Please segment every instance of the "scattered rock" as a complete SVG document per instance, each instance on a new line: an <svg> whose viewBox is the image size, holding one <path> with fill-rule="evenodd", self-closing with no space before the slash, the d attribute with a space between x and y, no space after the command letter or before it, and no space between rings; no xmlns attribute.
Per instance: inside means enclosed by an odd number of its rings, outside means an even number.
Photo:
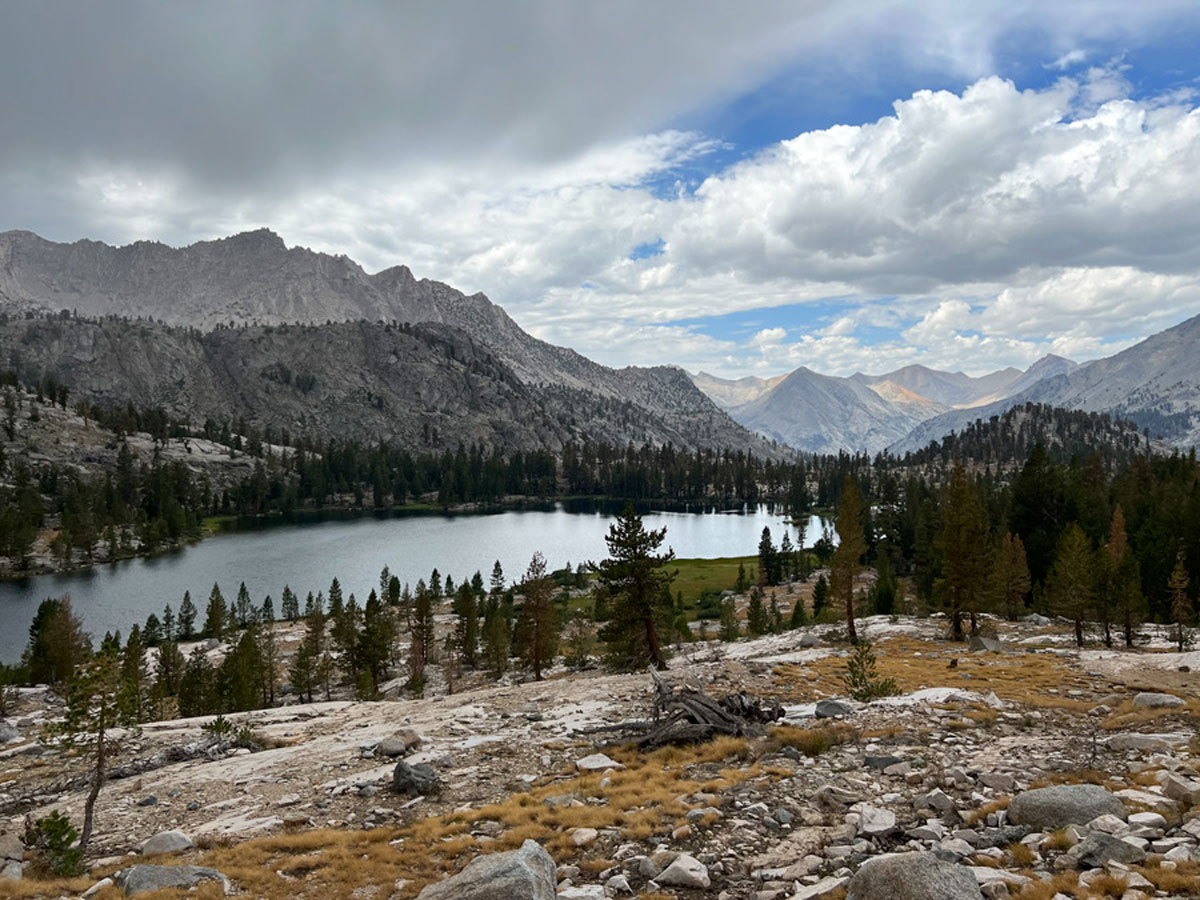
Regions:
<svg viewBox="0 0 1200 900"><path fill-rule="evenodd" d="M689 888L705 889L710 886L711 880L706 866L693 857L687 854L679 854L672 863L655 877L655 881L662 885Z"/></svg>
<svg viewBox="0 0 1200 900"><path fill-rule="evenodd" d="M140 849L142 855L151 855L182 852L193 848L194 844L183 832L176 830L168 830L155 835L143 843Z"/></svg>
<svg viewBox="0 0 1200 900"><path fill-rule="evenodd" d="M932 853L914 852L885 855L873 858L864 863L850 881L846 900L982 900L983 896L975 877L969 869L941 860Z"/></svg>
<svg viewBox="0 0 1200 900"><path fill-rule="evenodd" d="M424 764L411 765L402 760L396 766L393 772L393 788L398 794L407 795L425 796L436 794L440 791L440 780L436 772L431 766Z"/></svg>
<svg viewBox="0 0 1200 900"><path fill-rule="evenodd" d="M0 743L7 743L11 741L19 740L21 736L19 731L16 727L5 721L0 720Z"/></svg>
<svg viewBox="0 0 1200 900"><path fill-rule="evenodd" d="M840 877L833 876L824 878L812 885L802 887L791 896L790 900L821 900L844 888L850 880L848 877Z"/></svg>
<svg viewBox="0 0 1200 900"><path fill-rule="evenodd" d="M870 837L886 834L894 830L897 824L896 815L890 811L867 805L865 805L859 810L861 818L859 828L861 833Z"/></svg>
<svg viewBox="0 0 1200 900"><path fill-rule="evenodd" d="M578 828L570 835L575 846L580 847L586 846L596 841L598 837L598 831L593 828L583 828Z"/></svg>
<svg viewBox="0 0 1200 900"><path fill-rule="evenodd" d="M1127 865L1143 862L1146 857L1145 852L1132 844L1102 832L1097 831L1090 834L1070 850L1067 855L1082 867L1097 868L1112 862L1122 863Z"/></svg>
<svg viewBox="0 0 1200 900"><path fill-rule="evenodd" d="M224 874L213 868L197 866L169 866L138 864L116 874L117 883L123 887L126 896L175 887L180 888L191 888L206 881L219 881L226 895L230 893L231 887L229 880Z"/></svg>
<svg viewBox="0 0 1200 900"><path fill-rule="evenodd" d="M375 747L374 751L377 756L390 757L402 756L422 745L423 741L420 735L414 730L410 728L401 728L393 735L380 741Z"/></svg>
<svg viewBox="0 0 1200 900"><path fill-rule="evenodd" d="M998 652L1003 650L1003 643L997 638L976 634L970 636L968 647L969 651L985 651Z"/></svg>
<svg viewBox="0 0 1200 900"><path fill-rule="evenodd" d="M23 870L22 863L25 848L22 841L17 835L4 833L0 835L0 881L21 879Z"/></svg>
<svg viewBox="0 0 1200 900"><path fill-rule="evenodd" d="M546 851L534 841L526 840L519 850L481 856L472 861L457 875L426 887L418 894L418 900L556 900L556 869L554 861Z"/></svg>
<svg viewBox="0 0 1200 900"><path fill-rule="evenodd" d="M1060 785L1026 791L1015 796L1008 809L1008 820L1017 825L1027 825L1043 830L1053 830L1073 824L1083 825L1102 815L1109 814L1125 817L1125 807L1121 800L1101 786L1088 784Z"/></svg>

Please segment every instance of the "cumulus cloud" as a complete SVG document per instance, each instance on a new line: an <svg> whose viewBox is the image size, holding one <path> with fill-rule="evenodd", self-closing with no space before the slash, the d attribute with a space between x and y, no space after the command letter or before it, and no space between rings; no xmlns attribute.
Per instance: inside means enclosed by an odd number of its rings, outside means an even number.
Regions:
<svg viewBox="0 0 1200 900"><path fill-rule="evenodd" d="M345 9L314 2L206 3L202 17L186 6L131 1L74 10L69 23L41 4L18 5L6 14L0 45L0 100L0 228L28 227L54 238L160 239L179 244L267 224L291 243L350 255L372 270L401 263L467 291L485 291L536 334L616 365L670 362L726 374L800 364L841 374L914 362L972 369L1031 362L1046 351L1095 356L1200 310L1200 113L1190 88L1135 101L1124 62L1090 54L1092 40L1149 40L1191 8L1183 2L992 3L759 3L748 7L618 2L589 7L527 0L511 4L357 5ZM693 184L688 175L728 148L723 139L681 124L689 113L733 100L805 60L800 82L809 87L865 67L884 48L910 70L967 79L961 91L922 91L896 100L890 116L795 134ZM1030 91L993 75L1000 38L1034 28L1043 37L1046 64L1064 75L1050 87ZM770 309L835 298L840 309L809 330L774 326ZM689 321L761 308L763 327L744 338L717 338ZM642 245L661 246L661 253L634 260Z"/></svg>

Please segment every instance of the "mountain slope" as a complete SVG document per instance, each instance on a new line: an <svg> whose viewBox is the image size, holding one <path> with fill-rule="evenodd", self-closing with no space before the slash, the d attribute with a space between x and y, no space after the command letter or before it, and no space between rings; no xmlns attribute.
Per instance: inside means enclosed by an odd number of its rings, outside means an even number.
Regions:
<svg viewBox="0 0 1200 900"><path fill-rule="evenodd" d="M851 378L868 385L884 382L890 382L911 392L949 408L974 405L982 401L1003 395L1009 385L1021 376L1021 371L1011 367L979 377L969 376L961 372L945 372L914 364L886 374L875 376L858 373Z"/></svg>
<svg viewBox="0 0 1200 900"><path fill-rule="evenodd" d="M853 380L821 375L802 366L788 375L772 388L749 403L731 409L731 415L746 427L796 448L811 452L834 453L844 449L860 449L875 453L910 431L920 419L904 413L870 388Z"/></svg>
<svg viewBox="0 0 1200 900"><path fill-rule="evenodd" d="M398 266L370 275L350 259L285 246L277 234L262 230L176 249L148 241L115 248L93 240L59 245L22 230L0 234L0 307L10 311L67 309L84 316L143 317L211 332L224 325L346 322L436 324L458 332L452 341L482 348L532 393L530 398L588 421L590 434L608 433L608 441L671 442L681 447L745 449L774 457L782 453L731 420L678 369L668 366L614 370L596 363L567 348L552 346L525 333L504 311L481 294L467 295L439 282L415 279L406 267ZM443 372L422 365L419 371L436 380ZM432 396L439 392L431 385L413 396ZM43 362L54 372L57 363L48 355ZM364 379L374 364L367 358ZM449 416L452 407L433 411Z"/></svg>
<svg viewBox="0 0 1200 900"><path fill-rule="evenodd" d="M1092 412L1109 412L1132 421L1176 446L1188 447L1200 445L1200 315L1152 336L1118 354L1065 372L1060 370L1014 395L979 408L949 412L919 425L912 433L888 448L897 453L916 450L952 432L960 432L972 421L998 415L1015 406L1030 402Z"/></svg>
<svg viewBox="0 0 1200 900"><path fill-rule="evenodd" d="M727 410L750 402L768 391L786 377L782 375L766 379L754 376L748 376L734 380L720 378L702 371L689 376L694 384L720 407Z"/></svg>

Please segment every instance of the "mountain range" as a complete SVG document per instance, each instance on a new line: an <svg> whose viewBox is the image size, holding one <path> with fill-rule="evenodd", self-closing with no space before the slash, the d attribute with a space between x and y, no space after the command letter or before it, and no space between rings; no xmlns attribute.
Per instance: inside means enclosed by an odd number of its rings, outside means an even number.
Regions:
<svg viewBox="0 0 1200 900"><path fill-rule="evenodd" d="M450 447L474 441L507 449L560 449L567 440L672 444L679 448L745 450L776 459L791 453L734 422L674 366L607 368L565 348L534 339L483 294L466 295L443 283L417 279L402 265L370 275L351 259L287 246L277 234L261 230L177 248L146 240L117 248L88 239L69 244L50 242L26 230L0 233L0 345L7 367L29 377L52 376L79 397L96 403L159 406L179 418L245 420L322 438L386 439L411 448Z"/></svg>
<svg viewBox="0 0 1200 900"><path fill-rule="evenodd" d="M721 379L703 372L691 376L695 384L743 425L780 442L808 452L860 451L902 453L916 451L952 433L960 433L976 419L988 420L1020 405L1035 403L1073 410L1108 413L1130 420L1169 445L1184 448L1200 445L1200 316L1196 316L1110 357L1081 364L1050 354L1023 371L1011 367L977 377L912 365L881 375L856 374L846 377L824 376L804 367L774 378Z"/></svg>

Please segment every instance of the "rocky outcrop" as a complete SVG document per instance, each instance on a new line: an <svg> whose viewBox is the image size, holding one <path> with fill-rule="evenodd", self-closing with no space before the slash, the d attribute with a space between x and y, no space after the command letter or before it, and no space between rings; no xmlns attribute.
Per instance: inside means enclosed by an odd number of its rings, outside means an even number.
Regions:
<svg viewBox="0 0 1200 900"><path fill-rule="evenodd" d="M126 896L134 896L138 894L170 888L192 888L199 884L210 881L220 882L225 893L230 893L232 886L229 880L224 874L213 868L198 866L167 866L140 864L121 871L116 876L117 883L123 887Z"/></svg>
<svg viewBox="0 0 1200 900"><path fill-rule="evenodd" d="M194 844L188 836L179 830L167 830L159 833L149 839L141 846L140 851L142 855L147 856L161 854L183 852L193 848Z"/></svg>
<svg viewBox="0 0 1200 900"><path fill-rule="evenodd" d="M1013 799L1008 811L1008 818L1014 824L1025 825L1044 830L1052 830L1074 824L1085 824L1102 815L1124 816L1126 811L1122 801L1103 787L1090 784L1060 785L1025 791Z"/></svg>
<svg viewBox="0 0 1200 900"><path fill-rule="evenodd" d="M549 854L539 844L527 839L519 850L482 856L474 860L459 874L424 888L418 896L418 900L556 900L556 866Z"/></svg>
<svg viewBox="0 0 1200 900"><path fill-rule="evenodd" d="M846 900L984 900L976 879L967 868L943 861L932 853L914 852L887 855L868 860L850 880Z"/></svg>
<svg viewBox="0 0 1200 900"><path fill-rule="evenodd" d="M13 834L0 834L0 881L21 879L23 870L22 863L24 855L24 845L20 838Z"/></svg>

